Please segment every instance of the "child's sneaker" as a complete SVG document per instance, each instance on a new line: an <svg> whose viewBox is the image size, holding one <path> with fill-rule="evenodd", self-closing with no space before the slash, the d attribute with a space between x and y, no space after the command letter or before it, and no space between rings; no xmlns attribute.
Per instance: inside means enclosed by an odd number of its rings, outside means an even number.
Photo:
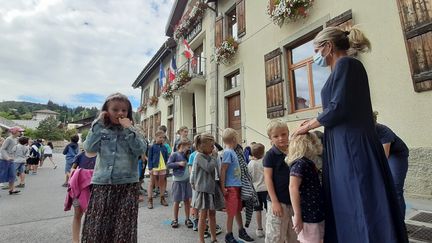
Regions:
<svg viewBox="0 0 432 243"><path fill-rule="evenodd" d="M243 228L239 230L239 238L247 242L252 242L255 240L249 236L244 228Z"/></svg>
<svg viewBox="0 0 432 243"><path fill-rule="evenodd" d="M193 231L198 231L198 219L194 219L193 222Z"/></svg>
<svg viewBox="0 0 432 243"><path fill-rule="evenodd" d="M225 238L225 242L228 243L241 243L235 239L232 232L227 234L226 234Z"/></svg>
<svg viewBox="0 0 432 243"><path fill-rule="evenodd" d="M218 235L222 233L222 227L219 225L217 223L215 229L216 227L216 235Z"/></svg>
<svg viewBox="0 0 432 243"><path fill-rule="evenodd" d="M265 236L265 233L263 229L257 229L256 232L257 237L262 238Z"/></svg>

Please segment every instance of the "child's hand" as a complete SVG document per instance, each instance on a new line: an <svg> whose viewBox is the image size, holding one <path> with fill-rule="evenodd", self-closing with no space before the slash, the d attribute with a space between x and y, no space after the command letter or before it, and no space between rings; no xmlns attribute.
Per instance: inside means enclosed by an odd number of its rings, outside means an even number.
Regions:
<svg viewBox="0 0 432 243"><path fill-rule="evenodd" d="M299 214L292 216L293 225L293 229L296 233L297 235L302 231L303 227L303 223L301 215L297 215Z"/></svg>
<svg viewBox="0 0 432 243"><path fill-rule="evenodd" d="M228 194L228 190L224 187L222 185L221 189L224 196L226 196Z"/></svg>
<svg viewBox="0 0 432 243"><path fill-rule="evenodd" d="M281 206L280 202L272 202L272 206L271 204L272 210L274 215L278 217L282 217L284 213L283 210L282 206Z"/></svg>
<svg viewBox="0 0 432 243"><path fill-rule="evenodd" d="M122 127L127 128L128 128L132 126L132 121L127 118L119 118L119 123L120 123Z"/></svg>
<svg viewBox="0 0 432 243"><path fill-rule="evenodd" d="M186 166L186 161L179 161L181 162L177 162L179 166L184 167Z"/></svg>

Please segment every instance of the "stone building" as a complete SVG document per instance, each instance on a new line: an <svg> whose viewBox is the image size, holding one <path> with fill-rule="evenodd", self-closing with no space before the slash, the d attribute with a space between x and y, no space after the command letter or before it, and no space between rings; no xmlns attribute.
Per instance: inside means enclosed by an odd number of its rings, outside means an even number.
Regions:
<svg viewBox="0 0 432 243"><path fill-rule="evenodd" d="M212 132L219 140L221 128L232 127L238 131L244 144L254 141L270 145L264 128L271 118L284 119L292 130L306 119L314 118L321 111L320 90L331 71L312 65L313 49L312 40L319 31L327 26L339 26L344 29L357 24L372 43L372 52L356 56L363 62L368 73L373 106L379 113L378 121L389 126L404 140L411 149L410 165L405 187L409 194L432 199L432 140L429 136L432 132L432 113L430 106L432 99L432 8L429 0L363 1L345 0L341 1L329 0L311 1L311 8L298 8L297 20L288 20L278 25L273 22L268 12L279 6L273 6L272 1L217 0L201 2L182 0L175 0L165 30L168 39L134 82L132 87L142 89L142 123L147 134L150 138L159 124L168 124L170 138L174 138L174 131L182 125L189 126L193 134L205 131ZM178 77L181 70L188 70L188 81L182 84L171 99L163 99L159 79L160 65L167 74L173 56L176 60ZM218 47L226 45L225 41L233 38L238 45L234 57L217 64L215 52ZM184 54L185 48L185 39L196 57L187 60ZM148 105L149 100L153 101L152 106Z"/></svg>

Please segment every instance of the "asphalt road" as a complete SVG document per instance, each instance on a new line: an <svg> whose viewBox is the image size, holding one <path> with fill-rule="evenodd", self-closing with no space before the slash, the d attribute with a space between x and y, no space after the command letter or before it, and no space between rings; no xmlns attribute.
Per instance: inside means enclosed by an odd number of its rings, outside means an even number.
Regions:
<svg viewBox="0 0 432 243"><path fill-rule="evenodd" d="M64 212L63 208L66 192L65 188L60 186L64 180L64 157L60 154L54 154L54 159L59 165L55 171L49 161L45 161L44 166L40 168L37 175L27 175L26 182L26 186L19 195L8 195L7 190L0 190L0 242L14 243L23 242L41 242L46 243L71 242L71 226L73 211ZM184 216L182 208L179 215L180 228L176 229L172 229L170 225L172 218L172 212L171 201L169 201L171 207L164 207L159 204L158 197L155 201L155 208L152 210L147 209L146 203L140 203L138 223L138 242L148 243L159 242L197 242L198 237L197 232L187 229L184 225ZM259 242L264 242L264 239L258 239L255 235L256 224L254 217L252 223L248 230L249 234ZM225 220L225 214L221 212L217 212L217 223L224 228ZM218 242L224 242L224 232L218 236ZM238 232L235 228L234 232Z"/></svg>

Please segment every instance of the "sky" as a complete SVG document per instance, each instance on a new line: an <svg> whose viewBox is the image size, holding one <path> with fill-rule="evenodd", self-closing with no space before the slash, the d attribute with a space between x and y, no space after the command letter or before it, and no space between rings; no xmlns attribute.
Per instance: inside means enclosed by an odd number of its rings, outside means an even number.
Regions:
<svg viewBox="0 0 432 243"><path fill-rule="evenodd" d="M140 98L140 89L133 89L131 85L147 63L166 39L164 30L174 0L7 0L0 0L0 101L15 100L45 103L50 100L61 105L65 104L71 107L80 106L100 108L105 98L111 93L120 92L128 96L136 109L139 104Z"/></svg>

